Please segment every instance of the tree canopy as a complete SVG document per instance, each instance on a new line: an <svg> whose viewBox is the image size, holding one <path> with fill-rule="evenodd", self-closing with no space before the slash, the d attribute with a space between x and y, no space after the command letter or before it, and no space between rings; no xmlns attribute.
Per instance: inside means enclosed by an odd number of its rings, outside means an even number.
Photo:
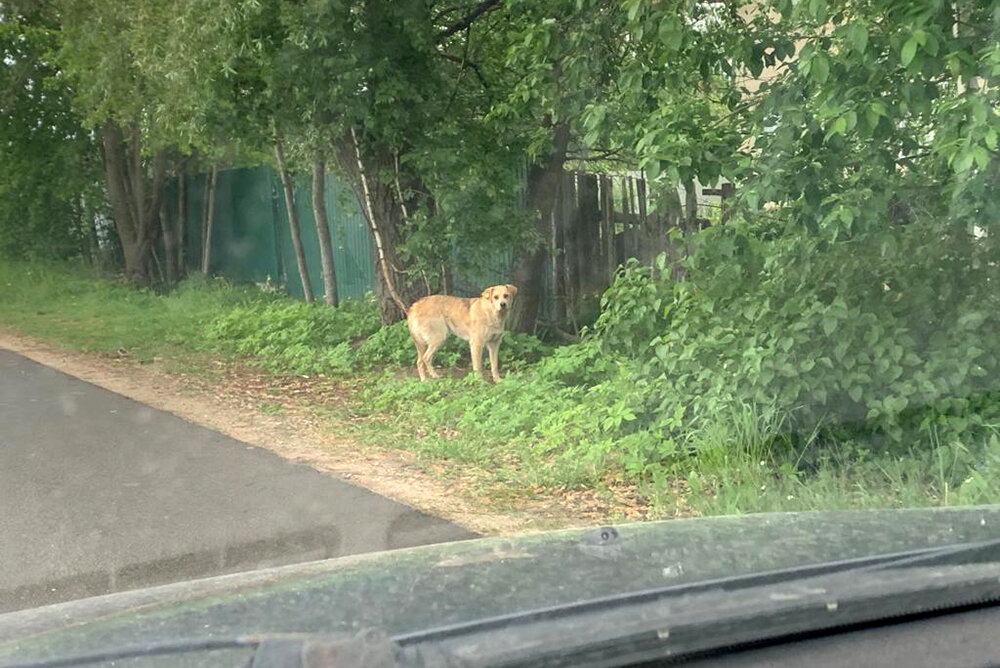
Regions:
<svg viewBox="0 0 1000 668"><path fill-rule="evenodd" d="M1000 56L993 3L885 0L710 2L695 0L468 0L457 2L346 0L234 0L222 3L188 0L165 5L147 0L59 0L47 6L46 22L32 24L7 9L3 26L8 56L5 131L11 156L29 154L16 146L49 141L48 162L31 157L23 179L47 165L95 164L94 140L114 131L122 143L150 205L172 164L186 155L233 164L269 160L276 137L284 140L292 169L306 171L321 156L354 188L387 252L381 277L411 298L441 274L454 246L514 246L529 256L543 241L532 225L553 202L552 178L569 161L600 171L639 169L662 191L724 177L739 184L740 202L747 219L775 219L761 208L776 202L787 220L831 241L923 217L964 219L975 212L980 228L992 226L997 139L996 88L991 85ZM527 212L518 209L519 169L527 161ZM55 178L69 192L80 192L80 182ZM157 228L137 214L135 230ZM34 229L13 224L8 213L4 229ZM66 200L32 195L38 202Z"/></svg>

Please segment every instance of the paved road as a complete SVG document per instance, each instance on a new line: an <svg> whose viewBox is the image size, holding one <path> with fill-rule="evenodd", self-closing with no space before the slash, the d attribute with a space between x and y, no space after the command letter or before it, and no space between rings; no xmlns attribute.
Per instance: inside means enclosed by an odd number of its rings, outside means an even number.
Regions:
<svg viewBox="0 0 1000 668"><path fill-rule="evenodd" d="M0 349L0 612L126 589L267 566L472 537L465 530L316 471L56 371Z"/></svg>

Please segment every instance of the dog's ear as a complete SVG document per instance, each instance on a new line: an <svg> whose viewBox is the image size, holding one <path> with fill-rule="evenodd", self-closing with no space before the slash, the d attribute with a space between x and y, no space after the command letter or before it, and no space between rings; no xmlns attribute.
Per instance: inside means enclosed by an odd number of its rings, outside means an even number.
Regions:
<svg viewBox="0 0 1000 668"><path fill-rule="evenodd" d="M493 287L489 287L484 290L481 296L481 298L486 300L490 300L492 296Z"/></svg>
<svg viewBox="0 0 1000 668"><path fill-rule="evenodd" d="M509 292L512 298L516 296L518 289L515 285L509 284L505 286Z"/></svg>

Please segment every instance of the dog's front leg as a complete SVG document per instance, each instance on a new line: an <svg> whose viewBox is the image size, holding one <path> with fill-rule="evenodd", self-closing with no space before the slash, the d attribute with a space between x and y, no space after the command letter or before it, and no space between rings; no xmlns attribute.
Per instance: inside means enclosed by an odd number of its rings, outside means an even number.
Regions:
<svg viewBox="0 0 1000 668"><path fill-rule="evenodd" d="M473 371L480 376L482 375L482 365L483 345L481 341L475 338L470 338L470 349Z"/></svg>
<svg viewBox="0 0 1000 668"><path fill-rule="evenodd" d="M491 370L491 375L494 382L499 382L501 378L499 371L499 362L498 353L500 341L498 340L495 340L487 342L487 347L489 355Z"/></svg>

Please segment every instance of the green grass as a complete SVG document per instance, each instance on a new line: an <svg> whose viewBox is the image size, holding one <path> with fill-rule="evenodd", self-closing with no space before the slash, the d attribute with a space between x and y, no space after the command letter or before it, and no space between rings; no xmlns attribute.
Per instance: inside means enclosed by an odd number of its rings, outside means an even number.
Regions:
<svg viewBox="0 0 1000 668"><path fill-rule="evenodd" d="M208 369L212 359L243 359L272 372L337 375L353 397L348 414L316 408L332 430L361 441L414 451L422 463L442 462L470 488L501 505L579 489L604 493L621 484L635 485L648 501L652 516L668 516L682 509L707 514L820 509L947 505L988 502L1000 495L1000 434L994 429L985 443L937 442L934 433L902 454L874 453L863 442L830 440L819 433L792 435L787 417L768 407L743 405L669 440L642 427L635 413L643 393L625 367L615 366L586 345L553 349L529 337L513 337L503 367L513 371L497 386L468 375L422 383L399 370L412 364L410 344L400 326L379 329L372 306L356 302L338 310L310 306L218 280L190 279L166 296L93 276L86 268L9 262L0 264L0 326L84 352L123 352L139 361L156 359L168 369ZM439 361L455 365L464 358L460 345L455 344ZM278 402L262 400L257 410L278 415L286 410ZM681 500L677 489L689 490Z"/></svg>
<svg viewBox="0 0 1000 668"><path fill-rule="evenodd" d="M407 419L363 423L359 436L375 442L393 442L430 460L442 459L475 468L485 487L495 495L503 490L572 489L605 489L616 481L635 482L651 506L650 517L670 517L682 507L707 516L776 511L933 506L986 503L997 497L996 474L980 476L975 489L969 489L970 468L962 463L955 446L934 448L929 459L926 447L915 447L908 455L873 455L854 443L837 445L808 443L805 449L792 450L784 419L768 409L748 406L688 435L685 447L692 453L648 470L641 476L626 475L621 464L622 440L588 440L573 447L541 439L539 426L553 415L564 415L576 408L589 412L577 397L543 388L519 406L534 405L543 418L528 415L521 426L497 405L534 383L522 378L508 378L501 387L470 380L443 380L434 384L387 378L371 379L361 394L366 411L374 415L401 414ZM816 462L806 466L802 460L809 448L822 449ZM681 504L676 496L679 482L691 492ZM1000 443L993 442L1000 462ZM572 419L565 426L572 431Z"/></svg>
<svg viewBox="0 0 1000 668"><path fill-rule="evenodd" d="M84 267L3 261L0 265L0 289L3 295L0 311L0 323L23 333L57 343L72 349L87 352L113 352L123 350L137 359L148 360L156 356L182 359L185 354L214 351L203 335L204 326L223 312L244 305L257 298L255 289L239 287L220 281L190 279L169 295L160 295L150 290L137 290L116 282L92 276Z"/></svg>
<svg viewBox="0 0 1000 668"><path fill-rule="evenodd" d="M279 404L268 402L261 402L258 406L258 410L262 413L268 415L275 415L285 413L285 407Z"/></svg>

